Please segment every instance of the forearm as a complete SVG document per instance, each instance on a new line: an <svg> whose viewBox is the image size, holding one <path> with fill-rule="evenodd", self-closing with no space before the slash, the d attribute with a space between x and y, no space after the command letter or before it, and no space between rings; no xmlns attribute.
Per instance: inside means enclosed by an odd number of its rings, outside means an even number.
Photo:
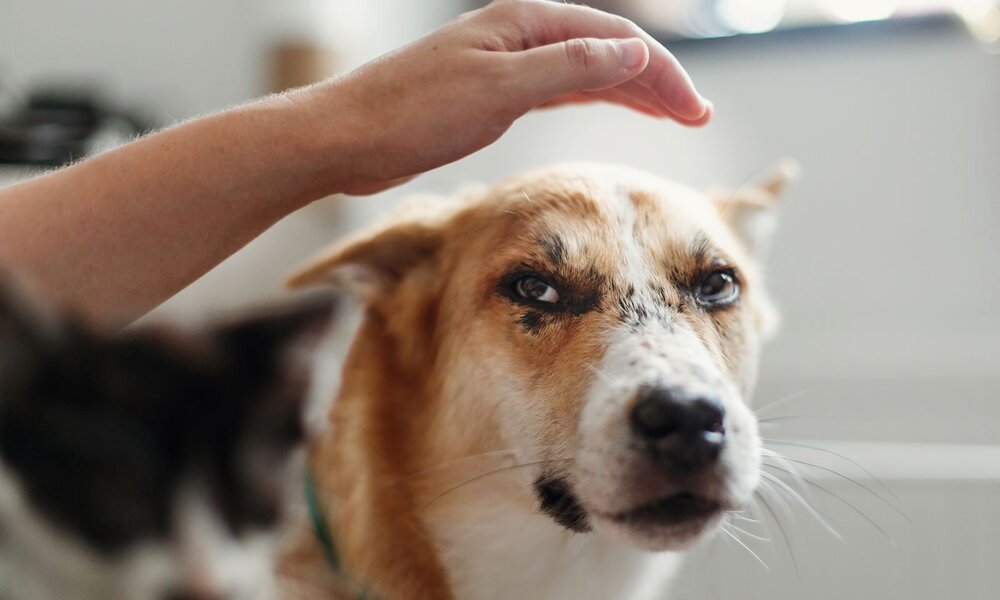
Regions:
<svg viewBox="0 0 1000 600"><path fill-rule="evenodd" d="M330 94L330 85L285 96L272 97L250 105L192 121L146 137L114 151L0 191L0 263L25 275L43 292L101 322L121 325L137 318L208 271L288 213L337 189L336 167L331 162L346 155L337 151L338 136L318 129L330 121L322 111L336 112L336 99L318 96Z"/></svg>

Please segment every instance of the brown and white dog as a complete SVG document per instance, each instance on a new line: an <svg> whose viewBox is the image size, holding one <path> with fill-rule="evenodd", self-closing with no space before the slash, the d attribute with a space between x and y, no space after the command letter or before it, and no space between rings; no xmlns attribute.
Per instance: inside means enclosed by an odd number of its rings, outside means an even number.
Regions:
<svg viewBox="0 0 1000 600"><path fill-rule="evenodd" d="M312 468L318 494L343 570L335 574L313 532L304 527L299 545L286 555L281 568L292 596L399 599L562 598L637 598L661 592L683 549L716 530L726 513L743 509L758 483L761 453L755 417L746 404L754 383L759 346L774 321L758 266L773 220L773 205L787 178L782 169L762 185L730 194L704 194L631 169L582 164L522 175L458 202L426 202L374 231L336 246L290 278L294 287L333 282L362 292L367 309L344 366L342 386L331 413L331 429L313 449Z"/></svg>

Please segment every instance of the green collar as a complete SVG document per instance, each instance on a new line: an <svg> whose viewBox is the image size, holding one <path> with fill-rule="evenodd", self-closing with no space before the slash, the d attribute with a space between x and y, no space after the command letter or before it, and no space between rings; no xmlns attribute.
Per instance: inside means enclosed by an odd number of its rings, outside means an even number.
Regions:
<svg viewBox="0 0 1000 600"><path fill-rule="evenodd" d="M320 507L315 485L311 470L307 468L304 477L304 492L314 533L323 548L328 563L338 572L343 572L333 541L329 526L324 514Z"/></svg>
<svg viewBox="0 0 1000 600"><path fill-rule="evenodd" d="M329 525L324 513L321 508L312 472L307 466L304 478L304 492L314 533L322 547L328 563L334 571L342 575L349 580L349 578L340 561ZM366 590L363 588L355 594L355 600L372 600Z"/></svg>

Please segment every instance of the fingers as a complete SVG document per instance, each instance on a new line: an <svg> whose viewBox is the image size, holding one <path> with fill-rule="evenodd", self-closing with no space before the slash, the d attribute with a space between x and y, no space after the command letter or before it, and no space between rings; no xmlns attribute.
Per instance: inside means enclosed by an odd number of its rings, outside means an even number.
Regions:
<svg viewBox="0 0 1000 600"><path fill-rule="evenodd" d="M555 43L511 54L507 57L514 62L513 68L517 76L517 88L528 97L524 99L532 106L543 104L555 98L583 91L593 91L613 88L637 76L646 67L649 57L647 48L644 42L636 38L620 40L584 38Z"/></svg>
<svg viewBox="0 0 1000 600"><path fill-rule="evenodd" d="M543 107L554 107L569 104L578 104L600 102L606 102L621 105L653 117L660 118L671 116L663 110L662 106L650 96L637 99L634 95L628 94L619 88L611 88L603 90L588 92L581 92L556 98L540 106Z"/></svg>
<svg viewBox="0 0 1000 600"><path fill-rule="evenodd" d="M688 74L673 55L658 42L629 20L583 6L550 2L507 2L503 8L514 14L530 43L540 47L577 38L638 38L644 42L649 53L648 66L635 78L635 82L649 90L677 120L688 123L701 121L709 110L709 104L696 90Z"/></svg>
<svg viewBox="0 0 1000 600"><path fill-rule="evenodd" d="M647 96L640 94L623 92L621 87L591 92L579 92L575 94L559 97L541 105L540 108L556 107L568 104L580 104L598 102L606 102L620 105L650 116L660 118L671 118L687 126L698 127L705 125L710 119L712 115L712 105L700 118L692 120L682 119L666 111L661 104L651 97L648 91L644 90ZM646 98L639 100L635 98Z"/></svg>
<svg viewBox="0 0 1000 600"><path fill-rule="evenodd" d="M361 196L372 195L406 183L418 176L415 174L396 178L391 180L366 183L350 186L343 190L343 193L355 196Z"/></svg>

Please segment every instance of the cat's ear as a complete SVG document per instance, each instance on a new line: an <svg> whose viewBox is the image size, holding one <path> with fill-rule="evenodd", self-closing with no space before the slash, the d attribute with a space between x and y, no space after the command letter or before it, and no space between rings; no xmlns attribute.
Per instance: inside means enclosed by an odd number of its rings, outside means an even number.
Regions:
<svg viewBox="0 0 1000 600"><path fill-rule="evenodd" d="M722 217L743 244L757 260L765 260L774 231L777 225L777 208L786 188L799 177L800 167L797 161L790 159L784 159L770 166L758 177L734 190L715 189L709 191L709 195Z"/></svg>
<svg viewBox="0 0 1000 600"><path fill-rule="evenodd" d="M306 432L315 368L320 365L322 345L330 341L339 302L332 294L326 293L241 315L236 319L216 324L210 332L227 365L226 380L230 391L240 398L241 411L234 418L233 427L247 428L245 433L261 442L268 441L281 445L298 443Z"/></svg>
<svg viewBox="0 0 1000 600"><path fill-rule="evenodd" d="M15 348L27 347L38 343L42 333L39 329L41 322L41 318L31 306L26 294L9 280L9 276L4 276L0 282L0 356L4 355Z"/></svg>
<svg viewBox="0 0 1000 600"><path fill-rule="evenodd" d="M293 358L292 354L308 353L318 344L334 318L338 301L332 293L314 294L313 295L277 306L247 313L237 318L216 323L212 329L213 338L224 347L226 352L238 359L244 368L259 368L270 372L270 365L285 358Z"/></svg>
<svg viewBox="0 0 1000 600"><path fill-rule="evenodd" d="M0 383L11 383L16 379L23 379L42 365L55 366L63 356L78 347L83 338L82 332L35 294L31 293L22 282L5 273L0 273Z"/></svg>
<svg viewBox="0 0 1000 600"><path fill-rule="evenodd" d="M16 280L6 273L0 273L0 403L8 407L19 406L31 409L52 402L60 402L73 394L39 393L39 389L62 389L77 390L86 389L94 374L94 366L103 349L102 340L82 323L56 308L20 280Z"/></svg>

